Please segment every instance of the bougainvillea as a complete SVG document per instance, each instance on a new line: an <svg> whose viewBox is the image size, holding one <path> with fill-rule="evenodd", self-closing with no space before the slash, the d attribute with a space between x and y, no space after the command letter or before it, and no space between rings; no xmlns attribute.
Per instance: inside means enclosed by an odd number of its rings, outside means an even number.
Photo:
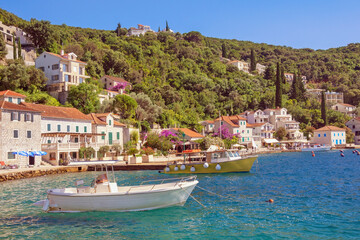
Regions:
<svg viewBox="0 0 360 240"><path fill-rule="evenodd" d="M129 84L125 82L121 82L117 84L110 89L109 90L115 91L119 91L121 89L125 89Z"/></svg>
<svg viewBox="0 0 360 240"><path fill-rule="evenodd" d="M233 134L229 131L228 127L224 126L222 126L221 129L221 137L220 135L220 128L212 135L215 137L220 137L223 139L229 139L229 140L233 139L234 136L238 138L240 138L240 134Z"/></svg>

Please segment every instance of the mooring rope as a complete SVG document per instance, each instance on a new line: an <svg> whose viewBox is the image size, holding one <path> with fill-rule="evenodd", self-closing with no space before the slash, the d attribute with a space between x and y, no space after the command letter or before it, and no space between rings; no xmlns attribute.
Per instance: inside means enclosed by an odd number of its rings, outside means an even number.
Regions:
<svg viewBox="0 0 360 240"><path fill-rule="evenodd" d="M233 197L225 196L222 195L211 191L198 186L195 186L198 188L204 191L217 196L223 198L225 198L233 200L240 201L240 199L237 199Z"/></svg>

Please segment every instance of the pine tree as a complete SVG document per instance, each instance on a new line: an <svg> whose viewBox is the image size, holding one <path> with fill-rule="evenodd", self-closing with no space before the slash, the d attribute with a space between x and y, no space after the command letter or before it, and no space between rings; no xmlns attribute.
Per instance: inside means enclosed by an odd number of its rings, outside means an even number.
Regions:
<svg viewBox="0 0 360 240"><path fill-rule="evenodd" d="M5 42L3 37L1 34L0 39L0 59L2 59L6 56L7 52L7 50Z"/></svg>
<svg viewBox="0 0 360 240"><path fill-rule="evenodd" d="M16 60L17 58L16 43L15 36L13 33L13 59Z"/></svg>
<svg viewBox="0 0 360 240"><path fill-rule="evenodd" d="M222 45L222 56L223 58L227 58L227 48L224 42Z"/></svg>
<svg viewBox="0 0 360 240"><path fill-rule="evenodd" d="M277 63L276 81L276 89L275 102L275 106L281 108L282 106L282 80L281 75L282 71L281 70L280 65L281 64Z"/></svg>
<svg viewBox="0 0 360 240"><path fill-rule="evenodd" d="M253 49L251 51L250 62L251 60L250 67L250 71L252 72L256 70L256 63L257 65L256 60L256 55Z"/></svg>
<svg viewBox="0 0 360 240"><path fill-rule="evenodd" d="M170 29L168 25L168 21L166 19L166 31L170 31Z"/></svg>
<svg viewBox="0 0 360 240"><path fill-rule="evenodd" d="M322 91L321 100L321 116L323 120L324 124L323 122L323 126L326 126L327 124L327 120L326 105L325 93L326 92Z"/></svg>
<svg viewBox="0 0 360 240"><path fill-rule="evenodd" d="M21 59L22 59L21 48L20 38L19 37L17 42L18 54L18 58Z"/></svg>

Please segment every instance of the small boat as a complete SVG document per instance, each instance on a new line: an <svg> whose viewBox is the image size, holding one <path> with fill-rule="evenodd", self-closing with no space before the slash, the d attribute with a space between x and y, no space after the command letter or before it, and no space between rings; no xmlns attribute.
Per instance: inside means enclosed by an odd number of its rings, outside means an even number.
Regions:
<svg viewBox="0 0 360 240"><path fill-rule="evenodd" d="M241 155L238 150L217 150L213 151L209 151L195 154L191 155L188 155L188 162L184 161L183 163L179 163L175 162L166 166L163 172L167 174L177 174L184 173L188 174L209 173L219 173L242 172L249 172L258 156L256 155ZM202 156L201 154L206 155Z"/></svg>
<svg viewBox="0 0 360 240"><path fill-rule="evenodd" d="M312 151L310 152L315 151L327 151L331 149L331 146L322 145L318 144L314 145L304 146L301 148L301 151L305 152Z"/></svg>
<svg viewBox="0 0 360 240"><path fill-rule="evenodd" d="M82 186L83 180L77 181L76 187L70 188L51 189L47 191L47 199L34 203L34 205L43 207L43 210L47 212L73 212L96 211L115 211L120 212L149 210L174 206L183 206L193 190L198 183L195 176L179 178L165 179L155 180L156 184L150 184L153 180L144 182L139 185L133 186L117 186L115 179L111 183L108 179L108 174L107 172L98 176L93 182L92 186Z"/></svg>

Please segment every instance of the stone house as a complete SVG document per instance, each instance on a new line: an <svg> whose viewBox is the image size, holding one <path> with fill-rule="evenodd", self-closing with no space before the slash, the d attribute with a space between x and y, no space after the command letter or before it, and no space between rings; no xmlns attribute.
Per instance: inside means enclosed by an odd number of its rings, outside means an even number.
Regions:
<svg viewBox="0 0 360 240"><path fill-rule="evenodd" d="M239 143L246 145L250 144L252 140L252 130L253 130L251 126L248 126L245 118L238 115L233 115L235 116L221 116L223 117L215 119L215 124L214 131L217 132L220 130L220 127L224 127L228 128L230 133L233 134L239 135Z"/></svg>
<svg viewBox="0 0 360 240"><path fill-rule="evenodd" d="M35 67L43 71L48 80L47 83L47 90L50 95L57 99L63 104L65 103L71 86L76 86L85 81L85 79L90 77L86 75L85 70L86 63L79 60L77 60L77 55L73 53L64 54L63 49L60 55L54 53L44 52L39 55L35 62Z"/></svg>
<svg viewBox="0 0 360 240"><path fill-rule="evenodd" d="M338 111L351 117L356 117L356 112L355 114L356 106L354 106L350 104L340 103L338 103L330 107L333 109L333 110Z"/></svg>
<svg viewBox="0 0 360 240"><path fill-rule="evenodd" d="M319 144L323 144L325 145L334 147L339 146L345 146L346 144L346 130L342 128L340 128L333 126L326 126L321 128L314 130L314 135L312 139L311 140L312 143Z"/></svg>
<svg viewBox="0 0 360 240"><path fill-rule="evenodd" d="M11 103L20 104L20 103L25 101L26 96L10 90L6 90L4 91L0 91L0 101L6 101Z"/></svg>
<svg viewBox="0 0 360 240"><path fill-rule="evenodd" d="M360 145L360 117L356 117L350 120L345 123L346 126L351 129L355 136L354 137L354 141L356 145Z"/></svg>
<svg viewBox="0 0 360 240"><path fill-rule="evenodd" d="M214 124L215 124L214 120L204 120L206 121L201 121L200 123L203 127L203 135L208 135L214 133Z"/></svg>
<svg viewBox="0 0 360 240"><path fill-rule="evenodd" d="M41 157L33 155L31 156L22 156L18 154L13 154L13 152L25 151L26 152L41 151L41 134L39 130L40 128L41 116L41 112L16 103L19 101L10 102L8 97L16 95L11 92L6 95L5 100L0 100L0 161L2 161L8 165L17 165L20 167L25 167L30 165L39 166L41 161ZM23 101L23 97L20 101ZM21 95L20 93L17 97Z"/></svg>

